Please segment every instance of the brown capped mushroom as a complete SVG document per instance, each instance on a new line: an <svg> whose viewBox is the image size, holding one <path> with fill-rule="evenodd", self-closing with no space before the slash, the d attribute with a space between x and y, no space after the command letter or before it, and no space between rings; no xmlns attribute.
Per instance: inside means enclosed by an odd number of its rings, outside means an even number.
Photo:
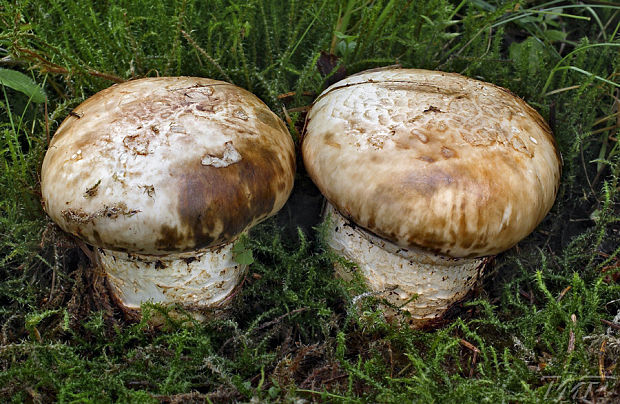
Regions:
<svg viewBox="0 0 620 404"><path fill-rule="evenodd" d="M203 78L183 77L163 77L137 80L115 85L98 93L78 106L59 127L52 140L42 166L42 191L44 208L51 218L64 230L94 246L115 298L125 310L138 310L142 302L175 303L198 309L217 306L227 298L238 283L245 268L234 260L231 249L235 240L254 225L277 212L285 203L292 189L295 169L294 146L288 131L281 120L253 94L228 83Z"/></svg>
<svg viewBox="0 0 620 404"><path fill-rule="evenodd" d="M533 231L553 205L559 183L561 163L554 139L548 126L537 112L506 89L456 74L412 69L390 69L363 72L332 85L318 97L308 115L302 147L304 163L309 174L330 204L325 212L332 217L329 245L335 250L355 262L372 290L383 293L389 301L411 312L413 323L420 327L436 322L449 307L464 297L480 276L485 259L510 248Z"/></svg>

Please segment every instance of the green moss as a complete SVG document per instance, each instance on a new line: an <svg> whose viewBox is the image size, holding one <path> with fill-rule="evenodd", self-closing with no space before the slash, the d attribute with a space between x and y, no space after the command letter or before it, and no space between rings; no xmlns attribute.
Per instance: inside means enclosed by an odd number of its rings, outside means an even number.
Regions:
<svg viewBox="0 0 620 404"><path fill-rule="evenodd" d="M0 9L0 65L29 75L48 94L47 104L32 104L24 94L3 86L0 101L0 398L17 402L97 402L248 401L287 402L299 398L338 402L534 402L618 397L618 332L607 328L620 309L620 266L619 159L617 107L619 67L618 7L597 3L551 2L351 0L345 2L285 0L218 1L179 0L155 1L25 1L6 3ZM81 249L47 220L39 203L39 168L48 139L69 111L89 96L119 80L156 75L195 75L227 80L255 92L279 114L287 107L296 141L303 125L303 110L328 82L316 68L322 51L334 53L348 74L390 64L459 72L505 86L536 107L552 126L564 161L559 197L547 219L523 242L495 259L475 297L458 310L451 323L435 331L417 331L385 321L375 298L351 300L365 291L360 279L348 284L333 277L333 264L350 265L325 250L317 223L320 200L299 163L294 201L277 218L257 227L235 252L252 263L228 316L201 324L188 317L169 316L162 329L154 329L145 318L138 323L127 320L114 308ZM166 318L167 308L145 305L144 311Z"/></svg>

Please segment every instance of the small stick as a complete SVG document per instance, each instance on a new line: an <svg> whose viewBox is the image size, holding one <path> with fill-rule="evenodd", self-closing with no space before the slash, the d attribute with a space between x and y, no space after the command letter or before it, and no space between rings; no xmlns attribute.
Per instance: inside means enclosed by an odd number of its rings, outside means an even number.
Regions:
<svg viewBox="0 0 620 404"><path fill-rule="evenodd" d="M122 83L126 81L126 80L114 75L93 70L87 70L86 73L92 76L105 79L117 83ZM66 75L71 72L67 69L62 67L58 68L54 67L42 66L40 70L44 73L61 74Z"/></svg>
<svg viewBox="0 0 620 404"><path fill-rule="evenodd" d="M574 351L575 343L575 335L573 330L571 329L569 332L569 340L568 344L567 353L570 353ZM572 313L571 318L571 320L575 326L576 322L576 315Z"/></svg>
<svg viewBox="0 0 620 404"><path fill-rule="evenodd" d="M575 85L571 86L554 90L543 95L546 96L544 97L551 95L566 91L567 91L580 88L582 86L580 85Z"/></svg>
<svg viewBox="0 0 620 404"><path fill-rule="evenodd" d="M599 374L601 379L601 383L605 382L604 362L605 356L605 349L607 340L603 338L599 351Z"/></svg>
<svg viewBox="0 0 620 404"><path fill-rule="evenodd" d="M300 138L299 134L291 118L285 105L282 105L282 108L285 119L289 127L289 130L293 132L294 138L295 143L297 143Z"/></svg>
<svg viewBox="0 0 620 404"><path fill-rule="evenodd" d="M463 339L460 339L460 344L473 351L474 352L480 352L477 347L474 346L474 345L467 341Z"/></svg>
<svg viewBox="0 0 620 404"><path fill-rule="evenodd" d="M616 269L620 267L620 263L616 263L616 264L604 266L605 267L601 268L601 272L604 273L610 270L612 270Z"/></svg>
<svg viewBox="0 0 620 404"><path fill-rule="evenodd" d="M277 95L277 98L280 99L288 98L293 96L296 95L296 92L292 91L290 92L289 92Z"/></svg>
<svg viewBox="0 0 620 404"><path fill-rule="evenodd" d="M557 299L558 303L565 295L565 294L573 287L569 285L570 286L568 286L562 290Z"/></svg>
<svg viewBox="0 0 620 404"><path fill-rule="evenodd" d="M82 240L76 239L75 241L80 249L89 259L92 265L93 264L97 261L93 253L86 245Z"/></svg>
<svg viewBox="0 0 620 404"><path fill-rule="evenodd" d="M126 81L126 80L114 75L97 71L95 70L88 70L87 73L92 76L102 78L108 80L113 81L116 83L122 83Z"/></svg>
<svg viewBox="0 0 620 404"><path fill-rule="evenodd" d="M284 114L286 120L289 127L293 127L293 125L292 118L291 120L289 113L288 115L288 111L284 105L282 105L283 114Z"/></svg>
<svg viewBox="0 0 620 404"><path fill-rule="evenodd" d="M596 130L591 132L592 135L596 134L610 130L616 129L619 126L615 125L611 125L613 126L610 126Z"/></svg>
<svg viewBox="0 0 620 404"><path fill-rule="evenodd" d="M17 47L16 46L16 50L27 54L41 61L43 65L41 67L41 72L48 72L58 74L67 74L71 73L69 70L59 65L49 61L37 53L25 48ZM125 82L126 80L114 75L97 71L97 70L86 68L86 73L93 76L102 78L119 83Z"/></svg>
<svg viewBox="0 0 620 404"><path fill-rule="evenodd" d="M473 353L472 360L470 367L469 377L473 377L474 369L475 364L476 364L478 354L480 353L479 349L469 342L463 339L460 339L460 344L474 352Z"/></svg>
<svg viewBox="0 0 620 404"><path fill-rule="evenodd" d="M292 97L296 95L297 93L294 91L290 91L292 92L289 92L277 95L277 98L280 99L284 99ZM312 96L312 97L316 95L316 93L312 91L306 91L301 93L304 96Z"/></svg>
<svg viewBox="0 0 620 404"><path fill-rule="evenodd" d="M478 351L474 351L473 357L472 358L472 362L470 368L469 376L470 378L473 377L474 372L474 368L477 360Z"/></svg>
<svg viewBox="0 0 620 404"><path fill-rule="evenodd" d="M306 112L310 110L311 106L312 105L308 105L306 106L298 107L287 110L290 112Z"/></svg>
<svg viewBox="0 0 620 404"><path fill-rule="evenodd" d="M620 324L616 323L613 322L608 320L602 319L601 318L601 322L617 330L620 330Z"/></svg>
<svg viewBox="0 0 620 404"><path fill-rule="evenodd" d="M403 368L402 368L396 376L399 377L411 366L411 363L409 363Z"/></svg>
<svg viewBox="0 0 620 404"><path fill-rule="evenodd" d="M596 121L592 124L592 126L596 126L607 121L608 120L614 117L619 113L617 112L616 112L612 114L601 118Z"/></svg>

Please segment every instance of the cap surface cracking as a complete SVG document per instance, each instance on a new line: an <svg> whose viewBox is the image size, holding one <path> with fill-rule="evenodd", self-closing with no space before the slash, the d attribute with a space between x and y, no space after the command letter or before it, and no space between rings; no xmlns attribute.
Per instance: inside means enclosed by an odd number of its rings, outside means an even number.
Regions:
<svg viewBox="0 0 620 404"><path fill-rule="evenodd" d="M283 122L254 95L229 83L200 78L182 77L145 78L112 86L85 101L61 124L51 142L42 166L42 191L45 210L64 230L102 248L144 254L162 254L187 251L221 244L232 240L245 230L280 210L292 190L295 166L294 145Z"/></svg>
<svg viewBox="0 0 620 404"><path fill-rule="evenodd" d="M553 204L559 183L561 162L551 131L540 115L522 100L503 88L455 74L412 69L394 69L359 73L333 85L319 96L308 115L302 148L306 169L323 194L345 216L361 226L401 246L417 246L455 257L475 257L495 254L511 247L531 232L545 216Z"/></svg>

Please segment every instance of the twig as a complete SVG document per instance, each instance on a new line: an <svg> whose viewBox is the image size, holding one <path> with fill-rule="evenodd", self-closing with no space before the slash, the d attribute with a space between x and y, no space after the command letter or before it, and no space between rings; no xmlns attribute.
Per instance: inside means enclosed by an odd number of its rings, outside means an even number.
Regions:
<svg viewBox="0 0 620 404"><path fill-rule="evenodd" d="M291 112L306 112L310 110L311 106L312 105L305 105L307 106L303 106L289 109L288 111Z"/></svg>
<svg viewBox="0 0 620 404"><path fill-rule="evenodd" d="M618 126L617 125L614 125L610 126L596 130L591 132L591 136L592 135L600 133L607 131L609 131L618 128Z"/></svg>
<svg viewBox="0 0 620 404"><path fill-rule="evenodd" d="M580 88L582 86L580 85L574 85L572 86L566 87L554 90L544 94L544 97L562 92Z"/></svg>
<svg viewBox="0 0 620 404"><path fill-rule="evenodd" d="M476 353L480 353L479 349L469 342L463 339L460 339L459 343L465 347Z"/></svg>
<svg viewBox="0 0 620 404"><path fill-rule="evenodd" d="M473 352L472 359L472 363L471 361L470 367L469 378L473 377L474 369L477 359L478 354L480 353L479 349L469 342L463 339L460 339L459 343Z"/></svg>
<svg viewBox="0 0 620 404"><path fill-rule="evenodd" d="M620 111L617 111L612 114L601 118L600 118L593 123L592 126L596 126L607 121L616 116L620 113Z"/></svg>
<svg viewBox="0 0 620 404"><path fill-rule="evenodd" d="M599 351L599 356L598 360L599 364L599 374L601 379L601 383L605 382L604 362L605 356L605 349L607 340L603 338Z"/></svg>
<svg viewBox="0 0 620 404"><path fill-rule="evenodd" d="M96 260L93 251L90 250L82 240L75 238L76 243L82 252L89 258L91 265L95 264Z"/></svg>
<svg viewBox="0 0 620 404"><path fill-rule="evenodd" d="M51 62L34 52L24 48L17 48L18 51L23 52L29 55L38 60L42 63L40 70L44 73L48 72L55 74L63 74L65 75L71 73L71 71L57 64ZM97 71L97 70L86 68L85 70L87 74L96 77L102 78L119 83L125 82L126 80L114 75Z"/></svg>
<svg viewBox="0 0 620 404"><path fill-rule="evenodd" d="M601 319L601 321L602 323L607 325L612 328L618 330L620 330L620 324L604 319Z"/></svg>
<svg viewBox="0 0 620 404"><path fill-rule="evenodd" d="M110 81L114 81L116 83L122 83L126 81L126 80L114 75L97 71L95 70L87 70L87 74L88 74L92 76L102 78ZM69 73L69 71L65 69L66 73L63 74L65 74Z"/></svg>
<svg viewBox="0 0 620 404"><path fill-rule="evenodd" d="M470 367L469 377L472 378L474 373L474 369L476 364L477 359L478 351L474 351L472 358L472 361Z"/></svg>
<svg viewBox="0 0 620 404"><path fill-rule="evenodd" d="M294 91L290 91L292 92L289 92L277 95L278 100L279 99L283 99L290 98L296 95L296 92ZM312 91L306 91L301 94L304 96L316 97L316 93Z"/></svg>
<svg viewBox="0 0 620 404"><path fill-rule="evenodd" d="M399 377L410 367L411 367L411 363L409 363L404 367L402 368L396 376Z"/></svg>
<svg viewBox="0 0 620 404"><path fill-rule="evenodd" d="M67 74L71 73L69 70L57 64L51 62L39 55L37 53L27 49L18 47L17 50L25 53L42 62L42 66L40 68L43 73L47 72L57 74ZM119 83L125 82L126 80L114 75L107 73L100 72L94 69L86 68L85 70L87 74L96 77L102 78Z"/></svg>
<svg viewBox="0 0 620 404"><path fill-rule="evenodd" d="M289 128L289 131L291 131L293 135L293 139L296 144L299 144L300 136L291 118L285 105L282 105L282 108L285 119Z"/></svg>
<svg viewBox="0 0 620 404"><path fill-rule="evenodd" d="M572 327L569 333L569 340L567 349L567 353L569 353L569 354L574 351L575 343L575 335L573 330ZM576 316L577 315L573 314L571 316L571 320L574 326L576 323Z"/></svg>
<svg viewBox="0 0 620 404"><path fill-rule="evenodd" d="M561 291L557 299L558 302L565 296L565 294L573 287L569 285Z"/></svg>
<svg viewBox="0 0 620 404"><path fill-rule="evenodd" d="M285 106L283 104L282 106L282 110L285 117L285 119L290 128L293 128L293 124L292 119L291 119L289 114Z"/></svg>

